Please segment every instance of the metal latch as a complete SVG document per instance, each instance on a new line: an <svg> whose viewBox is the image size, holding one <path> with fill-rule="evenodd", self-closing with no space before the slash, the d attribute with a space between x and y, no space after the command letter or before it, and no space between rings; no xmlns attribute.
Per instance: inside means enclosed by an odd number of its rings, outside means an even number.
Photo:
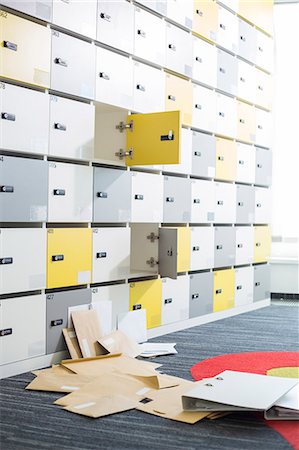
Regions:
<svg viewBox="0 0 299 450"><path fill-rule="evenodd" d="M116 129L117 129L121 132L122 132L127 129L129 129L132 133L133 131L133 120L131 120L127 125L126 123L122 121L117 125L116 124Z"/></svg>
<svg viewBox="0 0 299 450"><path fill-rule="evenodd" d="M147 236L147 240L148 238L152 243L156 242L154 241L160 239L158 238L160 237L153 232L152 232Z"/></svg>
<svg viewBox="0 0 299 450"><path fill-rule="evenodd" d="M122 160L125 157L130 157L128 158L133 159L133 149L130 149L127 151L122 150L124 149L120 149L118 153L117 151L115 154L115 156L120 157L118 158Z"/></svg>
<svg viewBox="0 0 299 450"><path fill-rule="evenodd" d="M158 261L156 261L154 257L151 257L150 259L145 262L151 267L155 267L154 266L158 265Z"/></svg>

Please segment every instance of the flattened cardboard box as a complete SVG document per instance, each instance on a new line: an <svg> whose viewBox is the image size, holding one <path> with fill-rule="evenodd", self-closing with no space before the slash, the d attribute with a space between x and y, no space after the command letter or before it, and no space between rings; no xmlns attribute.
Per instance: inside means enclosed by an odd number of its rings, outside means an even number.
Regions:
<svg viewBox="0 0 299 450"><path fill-rule="evenodd" d="M76 391L78 390L87 383L91 382L95 378L84 375L80 375L71 373L50 373L44 372L39 374L32 382L27 385L25 389L32 390L44 391L61 392L67 392L65 393Z"/></svg>
<svg viewBox="0 0 299 450"><path fill-rule="evenodd" d="M64 338L69 352L72 359L78 359L83 357L76 334L74 329L70 328L66 328L62 330L63 332Z"/></svg>
<svg viewBox="0 0 299 450"><path fill-rule="evenodd" d="M103 352L103 350L99 344L98 345L98 341L103 335L102 331L99 324L97 312L93 310L81 311L75 311L71 314L74 327L79 344L83 357L92 357L100 355L107 353L108 352Z"/></svg>
<svg viewBox="0 0 299 450"><path fill-rule="evenodd" d="M121 353L124 355L134 358L140 354L140 346L134 341L120 330L117 330L105 336L98 340L99 344L103 347L103 352L110 353Z"/></svg>
<svg viewBox="0 0 299 450"><path fill-rule="evenodd" d="M62 408L66 410L78 414L94 418L97 418L117 413L123 412L128 410L135 409L136 405L136 402L125 397L120 395L114 395L110 396L104 395L100 397L94 397L88 401L81 402Z"/></svg>

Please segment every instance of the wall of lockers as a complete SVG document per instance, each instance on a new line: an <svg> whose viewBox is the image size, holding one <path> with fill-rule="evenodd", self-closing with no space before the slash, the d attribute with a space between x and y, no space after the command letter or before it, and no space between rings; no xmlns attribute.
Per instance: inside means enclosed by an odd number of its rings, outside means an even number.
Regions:
<svg viewBox="0 0 299 450"><path fill-rule="evenodd" d="M272 2L178 0L158 1L46 0L23 2L2 0L0 15L0 148L0 353L2 365L65 349L61 332L68 324L68 308L108 301L112 302L113 327L117 326L118 315L127 311L146 308L148 329L249 304L269 298L270 211L271 153Z"/></svg>

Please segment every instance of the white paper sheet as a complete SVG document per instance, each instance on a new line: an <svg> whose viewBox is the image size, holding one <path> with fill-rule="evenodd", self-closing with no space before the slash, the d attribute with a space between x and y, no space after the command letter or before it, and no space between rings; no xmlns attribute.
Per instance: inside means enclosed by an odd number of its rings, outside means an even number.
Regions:
<svg viewBox="0 0 299 450"><path fill-rule="evenodd" d="M169 355L176 354L178 353L176 349L174 348L176 344L177 343L145 343L141 344L141 351L140 356L145 357L152 357L165 355Z"/></svg>
<svg viewBox="0 0 299 450"><path fill-rule="evenodd" d="M132 311L125 313L119 314L117 320L117 328L126 334L137 343L141 343L147 341L146 316L146 312L145 308L140 310Z"/></svg>
<svg viewBox="0 0 299 450"><path fill-rule="evenodd" d="M99 322L102 330L103 330L103 335L107 335L111 333L112 331L112 301L107 300L103 300L101 301L95 302L91 304L91 309L93 309L97 311L98 317Z"/></svg>

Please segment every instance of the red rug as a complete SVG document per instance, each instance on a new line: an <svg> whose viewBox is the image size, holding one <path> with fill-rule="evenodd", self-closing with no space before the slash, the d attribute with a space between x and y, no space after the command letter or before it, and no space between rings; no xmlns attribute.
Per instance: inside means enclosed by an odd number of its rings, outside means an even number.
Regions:
<svg viewBox="0 0 299 450"><path fill-rule="evenodd" d="M196 380L215 376L225 370L233 370L243 372L262 374L266 374L268 370L275 368L286 367L299 367L299 352L250 352L248 353L243 353L222 355L207 359L194 365L190 370L192 377ZM290 444L295 450L299 450L299 423L295 421L272 421L264 420L265 424L271 427L281 434Z"/></svg>

